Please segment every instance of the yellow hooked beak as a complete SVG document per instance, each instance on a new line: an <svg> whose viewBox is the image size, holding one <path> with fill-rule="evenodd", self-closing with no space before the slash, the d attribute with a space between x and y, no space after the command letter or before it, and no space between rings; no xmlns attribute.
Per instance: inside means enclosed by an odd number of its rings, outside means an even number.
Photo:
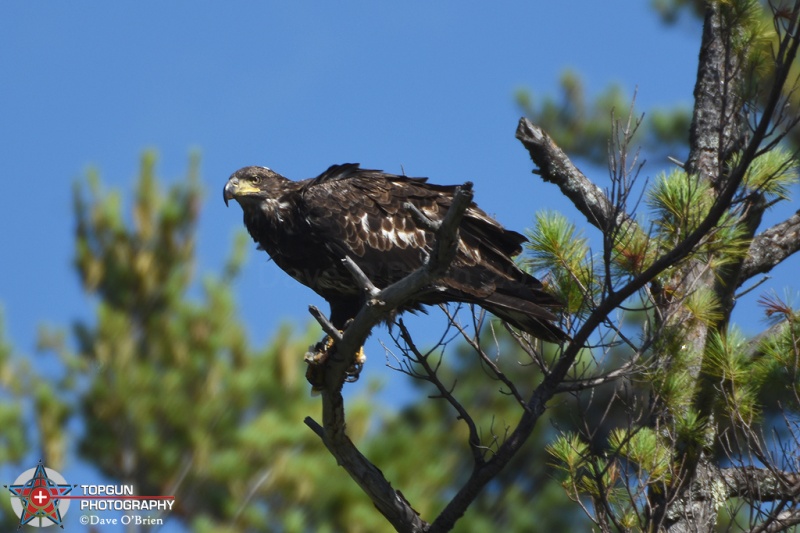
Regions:
<svg viewBox="0 0 800 533"><path fill-rule="evenodd" d="M258 188L254 187L250 181L246 180L241 180L237 177L231 177L225 185L223 191L223 198L227 207L229 200L242 196L250 194L254 194L260 192Z"/></svg>

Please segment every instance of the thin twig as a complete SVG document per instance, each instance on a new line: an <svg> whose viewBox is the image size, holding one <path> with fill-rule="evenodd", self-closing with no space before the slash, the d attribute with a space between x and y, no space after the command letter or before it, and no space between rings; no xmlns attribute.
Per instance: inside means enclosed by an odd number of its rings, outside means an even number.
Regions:
<svg viewBox="0 0 800 533"><path fill-rule="evenodd" d="M458 414L459 418L467 424L469 435L469 442L473 457L474 462L477 464L483 463L484 459L480 444L481 442L476 425L470 414L466 409L455 397L452 392L455 387L455 382L451 388L446 388L439 378L437 373L438 367L434 368L429 365L427 356L422 354L418 349L405 325L401 319L398 324L403 340L410 351L414 354L415 360L425 371L428 381L436 387L439 392L439 397L443 398L455 409Z"/></svg>

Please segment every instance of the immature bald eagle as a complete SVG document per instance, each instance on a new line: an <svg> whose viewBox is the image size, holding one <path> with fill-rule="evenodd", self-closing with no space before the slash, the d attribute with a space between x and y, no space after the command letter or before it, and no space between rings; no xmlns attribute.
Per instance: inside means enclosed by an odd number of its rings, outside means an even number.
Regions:
<svg viewBox="0 0 800 533"><path fill-rule="evenodd" d="M432 221L442 220L451 203L457 186L430 185L425 178L413 178L359 168L358 164L333 165L316 178L294 182L265 167L245 167L235 172L224 186L224 200L237 199L244 212L244 222L251 236L285 272L319 294L330 303L332 324L341 331L364 303L364 295L342 262L343 257L350 257L379 289L399 280L422 265L432 247L434 235L415 222L404 203L410 202ZM511 258L519 253L525 238L519 233L505 229L473 203L466 211L459 229L460 240L456 255L445 277L401 311L451 301L477 304L512 325L544 340L559 342L567 338L564 332L552 322L557 318L548 308L559 308L559 301L543 289L540 282L517 267Z"/></svg>

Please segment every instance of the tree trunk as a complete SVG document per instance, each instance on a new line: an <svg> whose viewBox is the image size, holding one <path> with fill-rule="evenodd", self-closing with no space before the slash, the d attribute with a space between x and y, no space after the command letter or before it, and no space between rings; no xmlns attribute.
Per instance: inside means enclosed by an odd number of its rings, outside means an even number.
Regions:
<svg viewBox="0 0 800 533"><path fill-rule="evenodd" d="M717 470L707 452L716 437L710 398L710 384L703 379L703 360L709 335L718 332L724 334L733 303L732 293L737 283L716 278L720 273L704 262L693 258L675 275L672 287L657 287L654 292L659 298L659 316L668 333L660 347L660 363L669 368L680 350L688 355L689 364L687 369L695 384L694 406L686 405L681 413L662 412L657 415L659 427L670 428L674 416L685 416L691 407L705 419L705 436L701 442L676 443L675 449L686 451L674 459L679 469L671 487L663 494L651 494L653 508L652 521L655 526L676 533L714 530L719 506L724 500L724 491L714 490L721 481ZM739 90L742 86L742 56L733 49L730 28L733 7L712 1L706 9L696 85L694 91L695 104L690 132L690 154L684 167L690 179L697 183L709 183L717 195L725 188L728 176L726 169L731 156L744 145L744 115ZM724 318L714 326L692 318L683 301L696 287L713 287L722 306L721 314ZM729 276L738 278L738 267Z"/></svg>

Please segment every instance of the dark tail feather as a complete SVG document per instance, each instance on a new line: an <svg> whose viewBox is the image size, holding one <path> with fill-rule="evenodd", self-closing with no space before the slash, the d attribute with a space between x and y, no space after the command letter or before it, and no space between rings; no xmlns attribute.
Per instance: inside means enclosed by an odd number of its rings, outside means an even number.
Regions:
<svg viewBox="0 0 800 533"><path fill-rule="evenodd" d="M557 320L556 316L545 308L531 301L510 295L496 292L478 303L487 310L511 325L545 341L556 343L561 343L571 338L553 322ZM548 295L548 300L553 301L552 296Z"/></svg>

